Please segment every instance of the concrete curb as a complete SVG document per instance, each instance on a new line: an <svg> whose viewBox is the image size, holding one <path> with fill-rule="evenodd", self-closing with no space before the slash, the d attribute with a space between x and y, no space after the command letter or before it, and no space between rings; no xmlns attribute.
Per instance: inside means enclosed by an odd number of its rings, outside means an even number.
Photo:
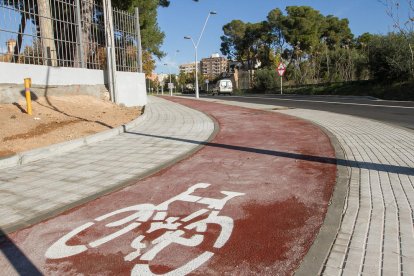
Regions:
<svg viewBox="0 0 414 276"><path fill-rule="evenodd" d="M324 267L324 264L330 252L340 228L344 212L346 208L346 200L348 196L350 179L349 167L337 164L337 174L335 186L324 221L315 240L299 266L295 272L295 275L299 276L316 275L321 275ZM336 136L325 128L312 122L308 121L321 129L329 138L334 148L336 157L338 159L347 160L341 145Z"/></svg>
<svg viewBox="0 0 414 276"><path fill-rule="evenodd" d="M3 169L10 168L21 165L36 161L53 156L57 155L79 148L83 146L87 146L95 143L103 141L121 134L137 126L142 122L146 120L146 114L145 112L136 119L128 123L112 129L88 136L81 138L48 146L24 152L22 152L12 156L4 158L0 158L0 170ZM145 111L145 107L143 110Z"/></svg>

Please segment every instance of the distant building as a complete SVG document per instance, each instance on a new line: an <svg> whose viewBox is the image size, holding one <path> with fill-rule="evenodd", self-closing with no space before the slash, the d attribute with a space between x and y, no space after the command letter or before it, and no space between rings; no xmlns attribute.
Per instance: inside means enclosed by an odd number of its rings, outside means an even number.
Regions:
<svg viewBox="0 0 414 276"><path fill-rule="evenodd" d="M228 72L229 63L227 59L224 57L220 57L220 55L218 54L213 54L211 57L207 58L203 58L201 61L201 71L204 77L209 79L213 79L219 76L223 73Z"/></svg>
<svg viewBox="0 0 414 276"><path fill-rule="evenodd" d="M166 74L162 73L157 75L158 79L158 82L162 84L167 83L169 80L169 74Z"/></svg>
<svg viewBox="0 0 414 276"><path fill-rule="evenodd" d="M195 63L193 62L194 63L181 64L179 67L180 73L186 73L184 74L194 73L195 71ZM200 70L200 63L197 63L198 67L198 70Z"/></svg>
<svg viewBox="0 0 414 276"><path fill-rule="evenodd" d="M6 43L7 48L7 52L5 53L1 53L0 51L0 62L10 62L12 59L14 52L15 47L17 43L16 40L12 39L9 39Z"/></svg>
<svg viewBox="0 0 414 276"><path fill-rule="evenodd" d="M7 50L8 52L6 53L10 54L14 53L14 50L17 43L16 40L12 39L11 39L6 42Z"/></svg>
<svg viewBox="0 0 414 276"><path fill-rule="evenodd" d="M157 74L153 72L154 73L150 73L152 74L146 77L146 78L152 80L150 81L154 81L158 79L158 74Z"/></svg>

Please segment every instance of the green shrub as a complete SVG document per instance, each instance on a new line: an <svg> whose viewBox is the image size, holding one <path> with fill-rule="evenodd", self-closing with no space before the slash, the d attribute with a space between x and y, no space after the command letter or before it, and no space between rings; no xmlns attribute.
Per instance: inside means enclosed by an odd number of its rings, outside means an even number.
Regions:
<svg viewBox="0 0 414 276"><path fill-rule="evenodd" d="M412 32L408 37L400 33L390 33L384 36L378 35L372 38L369 44L369 63L371 72L374 78L380 80L388 79L389 80L409 80L412 76L413 68L413 63L409 45L414 45L414 35Z"/></svg>
<svg viewBox="0 0 414 276"><path fill-rule="evenodd" d="M280 78L276 70L268 69L261 69L256 71L254 79L254 89L261 91L270 91L274 90L279 87L280 87Z"/></svg>

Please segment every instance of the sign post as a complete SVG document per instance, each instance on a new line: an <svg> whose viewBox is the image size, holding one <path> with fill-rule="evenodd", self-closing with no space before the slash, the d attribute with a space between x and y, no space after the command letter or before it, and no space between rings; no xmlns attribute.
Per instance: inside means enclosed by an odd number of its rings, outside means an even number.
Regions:
<svg viewBox="0 0 414 276"><path fill-rule="evenodd" d="M282 62L280 62L277 68L277 70L281 80L281 95L283 95L283 75L285 74L286 70L286 65Z"/></svg>
<svg viewBox="0 0 414 276"><path fill-rule="evenodd" d="M174 95L173 94L173 92L172 92L174 87L174 83L171 82L171 80L168 84L168 88L170 92L170 96Z"/></svg>

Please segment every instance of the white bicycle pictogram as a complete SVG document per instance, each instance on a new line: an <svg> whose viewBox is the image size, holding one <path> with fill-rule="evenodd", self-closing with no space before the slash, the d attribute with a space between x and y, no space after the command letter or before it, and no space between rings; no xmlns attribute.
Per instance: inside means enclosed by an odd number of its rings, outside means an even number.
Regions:
<svg viewBox="0 0 414 276"><path fill-rule="evenodd" d="M151 234L159 230L166 230L163 234L151 241L151 245L147 246L144 241L147 237L143 234L138 236L131 243L132 252L124 257L125 262L140 261L132 268L131 275L155 275L151 271L149 262L153 260L158 254L172 244L176 244L188 247L198 247L203 241L209 224L219 225L221 230L212 247L218 249L222 248L229 240L234 227L234 222L231 217L218 215L228 201L236 197L245 195L244 193L221 191L225 197L221 199L210 198L193 195L196 190L209 188L210 184L200 183L194 185L182 193L158 205L150 204L141 204L123 208L96 218L94 221L83 224L65 235L48 248L44 257L54 260L71 257L82 253L92 248L96 248L140 227L144 222L151 222L150 227L145 233ZM111 228L124 226L123 228L113 233L86 244L72 245L66 244L72 239L82 232L92 227L97 223L127 212L129 215L114 222L108 223L104 227ZM205 251L197 257L164 275L186 275L207 262L215 254L210 251ZM170 204L181 201L204 205L203 209L198 210L183 218L175 217L169 217L167 212ZM197 233L189 238L185 238L186 230Z"/></svg>

